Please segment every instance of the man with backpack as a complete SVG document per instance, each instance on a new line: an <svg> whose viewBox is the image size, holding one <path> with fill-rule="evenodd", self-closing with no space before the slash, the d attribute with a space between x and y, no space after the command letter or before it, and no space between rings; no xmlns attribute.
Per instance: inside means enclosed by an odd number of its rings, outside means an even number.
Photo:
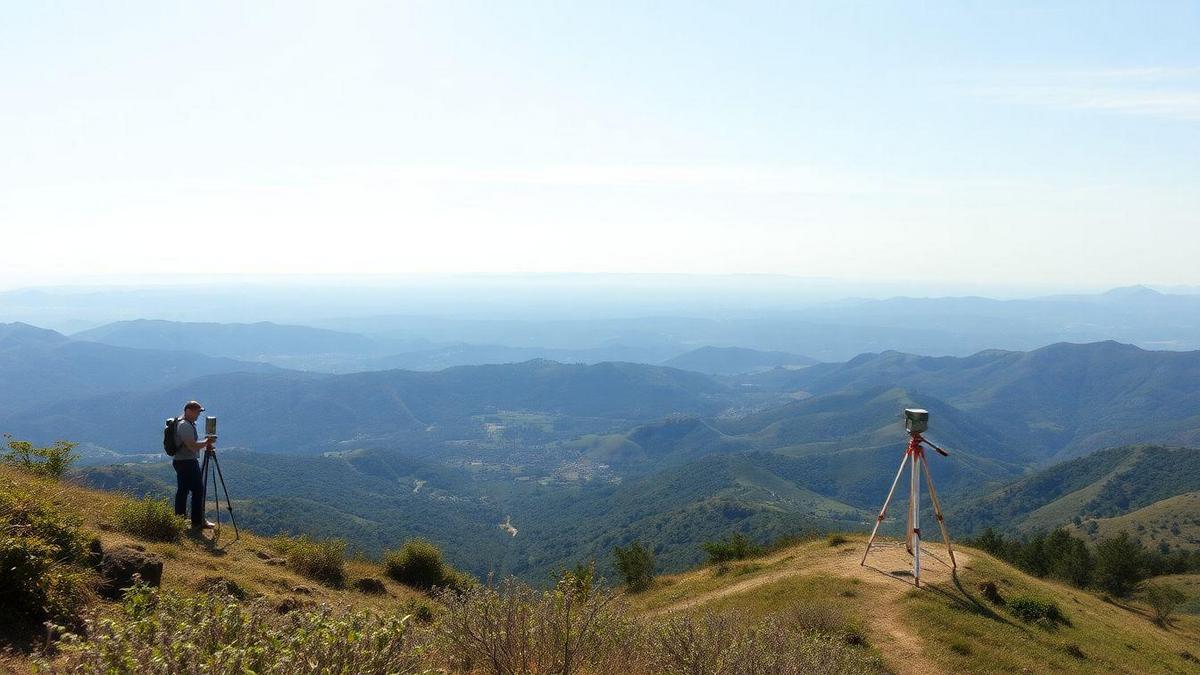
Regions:
<svg viewBox="0 0 1200 675"><path fill-rule="evenodd" d="M205 519L205 498L202 472L198 457L199 453L214 450L214 438L206 437L205 441L199 441L196 423L199 414L205 410L198 401L193 400L184 405L183 416L175 420L174 433L175 452L173 456L173 467L177 475L177 490L175 498L175 514L185 517L189 491L191 495L191 521L193 529L210 529L215 525Z"/></svg>

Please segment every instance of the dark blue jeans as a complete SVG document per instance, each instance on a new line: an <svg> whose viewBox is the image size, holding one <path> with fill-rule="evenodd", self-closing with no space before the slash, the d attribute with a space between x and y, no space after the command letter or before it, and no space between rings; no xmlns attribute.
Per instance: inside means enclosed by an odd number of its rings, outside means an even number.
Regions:
<svg viewBox="0 0 1200 675"><path fill-rule="evenodd" d="M180 516L186 516L185 510L189 491L191 494L191 521L193 525L202 525L205 521L204 513L205 507L205 498L203 486L203 480L200 463L196 458L188 460L173 460L173 467L177 475L177 490L175 498L175 513Z"/></svg>

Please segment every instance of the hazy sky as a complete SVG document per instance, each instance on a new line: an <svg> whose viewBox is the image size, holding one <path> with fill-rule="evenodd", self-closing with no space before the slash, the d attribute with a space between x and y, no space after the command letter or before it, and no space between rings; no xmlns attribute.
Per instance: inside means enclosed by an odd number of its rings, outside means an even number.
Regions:
<svg viewBox="0 0 1200 675"><path fill-rule="evenodd" d="M756 272L871 280L900 278L983 283L1190 284L1200 278L1200 2L719 3L707 2L194 2L0 2L0 283L42 282L96 275L153 273Z"/></svg>

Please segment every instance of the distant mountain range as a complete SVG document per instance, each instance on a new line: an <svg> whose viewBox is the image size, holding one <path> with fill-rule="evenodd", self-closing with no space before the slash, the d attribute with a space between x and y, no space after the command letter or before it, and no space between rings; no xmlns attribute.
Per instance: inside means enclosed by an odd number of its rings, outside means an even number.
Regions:
<svg viewBox="0 0 1200 675"><path fill-rule="evenodd" d="M719 377L672 368L633 363L565 364L542 360L421 372L395 370L338 375L290 371L218 372L161 386L78 397L69 389L56 400L2 416L0 428L40 442L69 437L123 453L156 457L160 422L189 398L199 398L219 417L230 485L260 529L342 534L368 550L379 550L400 537L420 532L438 538L462 565L479 572L484 559L505 570L536 576L636 538L659 542L661 559L676 570L700 559L699 541L742 529L759 538L815 529L864 527L881 501L904 451L900 409L918 404L933 412L931 436L952 451L951 458L931 457L930 468L946 500L958 507L1060 459L1131 441L1184 444L1200 437L1196 378L1200 352L1154 352L1114 343L1058 344L1029 352L986 351L969 357L922 357L894 352L862 355L848 362ZM150 465L90 470L97 484L139 490L168 488L169 466L161 460ZM963 512L958 532L984 522ZM511 538L497 526L509 518L521 535ZM84 360L72 377L90 377Z"/></svg>
<svg viewBox="0 0 1200 675"><path fill-rule="evenodd" d="M142 319L112 323L73 334L73 339L132 348L184 351L251 361L268 361L277 356L340 354L373 354L381 348L379 344L362 335L309 327L260 322L251 324L237 323L192 323Z"/></svg>
<svg viewBox="0 0 1200 675"><path fill-rule="evenodd" d="M764 351L735 347L718 347L706 346L674 357L663 362L666 366L716 375L737 375L780 367L803 367L817 363L813 358L784 352Z"/></svg>
<svg viewBox="0 0 1200 675"><path fill-rule="evenodd" d="M1138 285L1093 295L1063 295L1004 300L976 297L898 297L882 300L844 299L828 303L776 295L726 297L709 293L708 311L696 298L680 306L688 311L645 311L634 291L607 302L602 311L584 311L604 296L581 290L577 296L559 290L555 303L574 303L571 311L547 311L540 304L519 312L498 310L520 302L521 292L481 303L469 319L433 315L455 305L440 301L427 289L405 293L397 289L359 289L271 288L249 285L243 287L114 289L30 289L0 293L0 315L49 326L79 325L76 319L88 317L86 337L97 341L122 340L119 344L193 350L213 356L263 360L285 367L341 372L392 367L427 369L483 363L478 358L511 362L543 357L567 362L622 360L657 364L703 346L734 347L799 354L826 362L845 361L860 353L896 350L912 354L966 356L986 349L1029 350L1058 341L1087 342L1113 340L1151 349L1200 350L1200 294L1164 293ZM114 327L96 326L130 315L169 320L235 321L250 314L333 331L304 336L259 323L232 324L236 329L195 322L182 329L188 342L146 342L142 332L163 341L162 330L145 322L120 322ZM364 358L410 356L376 365L364 362L363 339L370 343ZM264 340L237 334L256 326L271 337ZM488 351L501 348L536 351L497 355ZM207 330L218 340L201 343Z"/></svg>
<svg viewBox="0 0 1200 675"><path fill-rule="evenodd" d="M152 349L136 349L72 340L58 333L19 323L0 324L0 409L8 418L22 410L45 414L44 408L68 400L76 400L99 395L114 396L160 389L210 374L238 372L268 373L278 370L269 364L245 362L190 353ZM84 409L68 413L83 418L90 416Z"/></svg>

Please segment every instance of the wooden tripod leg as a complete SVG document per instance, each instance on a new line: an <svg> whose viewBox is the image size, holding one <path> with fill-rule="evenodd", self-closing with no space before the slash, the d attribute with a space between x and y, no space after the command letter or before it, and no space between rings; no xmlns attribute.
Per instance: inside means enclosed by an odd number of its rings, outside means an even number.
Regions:
<svg viewBox="0 0 1200 675"><path fill-rule="evenodd" d="M934 512L937 519L951 559L953 570L957 567L952 544L950 536L944 520L940 504L932 478L926 462L922 466L929 489L932 503L934 508Z"/></svg>
<svg viewBox="0 0 1200 675"><path fill-rule="evenodd" d="M865 561L872 545L876 537L878 529L885 517L896 488L909 458L909 454L906 452L902 459L900 466L874 526L865 551L859 566L865 565Z"/></svg>

